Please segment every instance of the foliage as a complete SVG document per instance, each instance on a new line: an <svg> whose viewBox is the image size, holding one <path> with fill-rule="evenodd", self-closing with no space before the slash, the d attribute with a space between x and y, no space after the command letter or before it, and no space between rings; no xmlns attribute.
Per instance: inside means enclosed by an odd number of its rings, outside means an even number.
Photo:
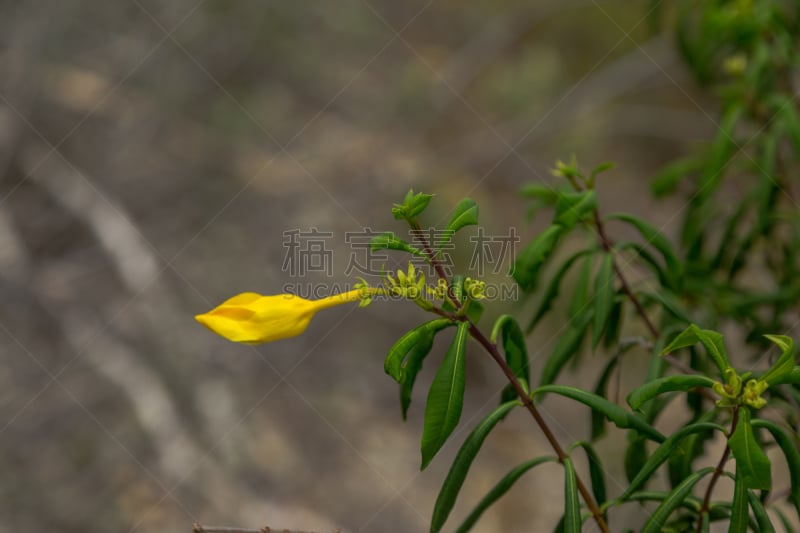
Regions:
<svg viewBox="0 0 800 533"><path fill-rule="evenodd" d="M580 532L586 519L609 532L609 509L653 501L656 508L640 528L644 532L706 530L711 522L727 521L731 531L772 531L773 494L780 494L800 512L800 455L797 450L797 405L800 400L800 374L790 333L800 295L800 216L791 194L790 175L799 169L800 119L792 85L800 66L800 8L794 1L682 1L672 10L681 54L699 82L715 90L721 101L718 133L706 148L668 166L652 183L656 195L682 195L686 200L679 242L673 243L651 222L628 213L603 214L596 190L612 165L604 164L585 174L576 161L558 162L553 172L561 181L555 189L533 183L522 190L538 210L552 210L552 222L517 255L511 275L540 302L524 330L515 316L501 315L487 337L480 322L485 282L444 273L437 244L423 240L415 247L386 232L375 237L371 248L396 250L427 261L438 275L432 283L412 267L385 275L383 287L359 286L363 306L380 293L406 298L436 317L405 333L390 350L384 369L399 384L403 418L407 413L415 380L435 341L446 329L456 331L428 389L421 443L421 468L426 469L459 424L466 388L467 344L471 337L490 355L508 379L499 406L475 426L457 453L432 512L431 532L444 529L473 461L491 432L513 409L527 410L552 447L555 456L533 457L511 470L475 507L457 531L467 531L520 477L542 463L556 461L564 468L564 513L559 530ZM629 434L626 463L630 484L617 495L608 495L601 460L590 441L560 444L538 411L537 404L553 394L581 403L592 414L592 440L603 438L606 422ZM524 332L539 327L560 296L570 301L559 340L542 367L538 384L532 383ZM557 383L563 369L581 356L585 346L611 356L591 391ZM643 382L627 394L627 405L615 403L608 392L609 375L631 357L648 358L650 369ZM416 231L433 195L410 192L390 212ZM692 417L666 435L655 426L675 395L684 397ZM467 197L456 205L444 230L449 236L478 222L478 205ZM791 487L772 489L771 462L764 450L774 445L790 467ZM716 432L728 442L716 467L696 469L695 464ZM732 356L719 330L734 331L745 340L750 358ZM733 501L714 499L714 487L723 475L735 480ZM572 458L577 449L589 457L589 488ZM613 239L610 226L628 226L638 236L629 242ZM661 469L668 469L670 487L664 490L647 487ZM561 249L578 237L586 244L558 262ZM581 266L577 281L569 293L563 283L571 268ZM766 365L762 353L773 344L781 354ZM639 269L636 284L629 273Z"/></svg>
<svg viewBox="0 0 800 533"><path fill-rule="evenodd" d="M800 514L800 484L796 406L800 393L793 339L776 333L790 331L800 291L800 225L789 178L798 168L800 121L792 83L797 74L800 9L794 2L681 1L668 16L674 17L680 52L699 83L713 88L721 99L719 131L708 147L668 166L652 183L657 196L681 195L687 199L678 244L673 244L653 223L628 213L602 215L596 189L612 165L604 164L585 175L575 160L557 163L553 173L564 181L556 189L532 183L522 193L534 201L536 211L552 208L553 222L519 252L511 273L523 289L539 296L539 306L525 328L530 332L552 313L559 296L570 301L564 329L543 367L538 387L532 383L520 325L508 314L497 320L487 344L477 324L458 311L452 318L491 353L511 380L499 407L478 424L459 451L435 506L431 532L443 527L471 463L490 431L514 408L528 409L550 440L552 436L533 405L546 393L563 395L587 406L592 412L593 439L604 435L603 419L630 433L628 457L636 463L629 486L615 497L606 496L604 474L590 442L576 442L565 450L555 443L555 457L533 458L503 477L457 530L464 531L477 523L481 513L533 467L554 459L565 467L565 508L560 530L577 532L587 518L608 531L607 510L648 500L658 504L641 531L705 530L711 522L728 521L731 531L771 531L771 464L764 450L774 442L791 468L791 487L781 492ZM436 423L442 436L450 433L452 424L428 415L446 410L455 393L460 408L464 376L450 371L454 352L464 349L457 334L430 390L424 430ZM586 339L593 352L601 348L613 356L592 391L555 384L563 368L582 353ZM623 357L650 357L652 372L626 397L630 410L607 397L607 382L614 366L624 364ZM675 393L686 397L692 418L666 436L653 427ZM693 465L714 432L724 435L728 443L717 467L696 470ZM718 328L737 329L750 346L751 358L731 357ZM586 490L570 456L578 448L590 455L591 494ZM714 486L721 475L733 478L736 487L733 502L713 499ZM669 465L671 489L651 490L646 487L659 470ZM613 240L610 225L628 225L640 238L630 241ZM587 245L557 262L558 251L581 233ZM773 343L781 353L766 369L761 354ZM580 266L571 294L563 285L569 271ZM626 273L635 267L644 281L633 284ZM414 197L410 192L402 211L414 212ZM423 468L432 458L423 441ZM657 447L648 455L644 441L655 440ZM711 482L697 495L698 483L707 476ZM464 199L455 213L475 205ZM644 329L647 340L629 341ZM477 223L477 207L469 221ZM765 282L753 285L755 275Z"/></svg>

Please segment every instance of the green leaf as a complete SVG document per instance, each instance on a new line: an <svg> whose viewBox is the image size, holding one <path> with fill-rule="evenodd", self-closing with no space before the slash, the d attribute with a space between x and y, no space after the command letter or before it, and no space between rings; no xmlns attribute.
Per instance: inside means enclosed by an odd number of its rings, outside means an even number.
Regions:
<svg viewBox="0 0 800 533"><path fill-rule="evenodd" d="M683 427L664 440L642 466L636 476L631 480L630 484L618 499L621 502L629 498L633 493L641 488L645 483L655 472L675 451L682 440L691 435L709 431L718 430L725 435L725 429L721 426L716 424L705 422L700 422Z"/></svg>
<svg viewBox="0 0 800 533"><path fill-rule="evenodd" d="M716 137L711 147L709 155L705 158L704 165L698 183L698 194L701 198L708 198L715 192L725 173L726 168L732 157L738 149L739 145L735 139L735 128L743 111L743 105L737 103L726 110L721 118Z"/></svg>
<svg viewBox="0 0 800 533"><path fill-rule="evenodd" d="M662 305L663 308L678 319L688 324L692 322L691 317L682 309L677 297L666 289L655 292L648 292L642 293Z"/></svg>
<svg viewBox="0 0 800 533"><path fill-rule="evenodd" d="M701 168L701 163L699 158L687 158L675 161L664 168L659 172L653 181L651 186L654 194L659 197L672 193L681 179L695 172Z"/></svg>
<svg viewBox="0 0 800 533"><path fill-rule="evenodd" d="M600 164L594 168L590 175L590 179L594 179L598 175L612 169L616 166L614 162L605 162Z"/></svg>
<svg viewBox="0 0 800 533"><path fill-rule="evenodd" d="M711 388L715 382L712 379L702 375L675 375L654 380L643 385L633 390L627 397L627 401L633 410L638 410L646 402L655 397L664 393L676 391L685 391L700 387L704 387Z"/></svg>
<svg viewBox="0 0 800 533"><path fill-rule="evenodd" d="M606 253L603 258L600 269L595 279L594 306L594 320L592 338L592 350L596 348L605 331L605 328L614 305L614 298L616 293L614 287L615 275L613 266L614 259L612 254Z"/></svg>
<svg viewBox="0 0 800 533"><path fill-rule="evenodd" d="M371 251L376 251L384 249L389 249L405 251L417 256L426 257L425 253L404 240L400 239L392 232L384 232L373 237L370 242L370 247Z"/></svg>
<svg viewBox="0 0 800 533"><path fill-rule="evenodd" d="M530 332L551 308L553 303L557 297L564 277L575 262L580 258L597 250L594 249L585 249L574 254L562 263L552 278L533 317L527 326L526 331ZM591 265L591 261L587 260L585 264ZM578 294L578 288L572 295ZM582 284L579 280L578 287ZM585 267L582 272L587 270ZM585 303L583 301L581 308Z"/></svg>
<svg viewBox="0 0 800 533"><path fill-rule="evenodd" d="M568 315L573 322L578 317L588 308L589 301L589 288L593 264L592 257L587 257L583 264L578 278L573 288L573 292L569 302L568 311ZM593 254L598 250L593 248L585 251Z"/></svg>
<svg viewBox="0 0 800 533"><path fill-rule="evenodd" d="M478 207L474 200L470 198L463 198L455 208L452 216L446 227L446 231L449 233L454 233L467 225L478 225Z"/></svg>
<svg viewBox="0 0 800 533"><path fill-rule="evenodd" d="M692 346L699 342L704 346L709 356L715 363L722 374L731 366L728 360L726 351L723 342L723 338L720 333L710 330L703 330L692 323L688 328L681 333L662 351L662 356L685 347Z"/></svg>
<svg viewBox="0 0 800 533"><path fill-rule="evenodd" d="M750 421L750 409L742 406L739 410L738 421L735 430L727 442L736 461L737 469L737 475L741 474L741 479L748 489L758 489L769 490L771 486L771 467L769 459L756 441Z"/></svg>
<svg viewBox="0 0 800 533"><path fill-rule="evenodd" d="M600 376L594 389L594 394L603 397L607 397L607 385L614 369L621 359L619 354L610 359L604 368ZM600 413L593 410L591 416L591 440L595 441L605 434L605 417Z"/></svg>
<svg viewBox="0 0 800 533"><path fill-rule="evenodd" d="M552 225L539 234L534 240L525 247L515 260L511 274L522 288L527 291L532 290L537 284L540 270L554 250L563 231L562 225Z"/></svg>
<svg viewBox="0 0 800 533"><path fill-rule="evenodd" d="M647 453L646 439L642 436L632 431L628 433L628 445L626 449L624 460L624 467L627 479L630 483L638 475L646 461Z"/></svg>
<svg viewBox="0 0 800 533"><path fill-rule="evenodd" d="M607 349L611 349L615 346L619 345L620 341L620 336L622 328L623 314L623 310L626 300L623 296L617 295L614 300L614 304L612 308L607 322L603 339L603 346Z"/></svg>
<svg viewBox="0 0 800 533"><path fill-rule="evenodd" d="M671 287L675 288L682 275L683 269L682 264L669 240L655 227L641 219L632 215L624 213L617 213L606 216L607 219L624 221L636 228L645 240L647 244L651 245L661 253L664 259L667 276L671 283Z"/></svg>
<svg viewBox="0 0 800 533"><path fill-rule="evenodd" d="M462 411L465 382L466 366L465 355L469 326L469 322L459 322L456 334L443 362L436 374L429 391L425 412L421 444L422 460L421 469L425 468L442 446L457 425Z"/></svg>
<svg viewBox="0 0 800 533"><path fill-rule="evenodd" d="M731 516L728 533L747 533L749 520L748 501L747 494L748 492L745 483L741 481L737 472L734 487L734 492Z"/></svg>
<svg viewBox="0 0 800 533"><path fill-rule="evenodd" d="M714 471L714 467L707 467L691 475L675 488L669 494L652 514L643 527L642 533L660 533L668 518L676 508L677 509L691 492L695 485L705 476Z"/></svg>
<svg viewBox="0 0 800 533"><path fill-rule="evenodd" d="M434 195L421 193L414 194L413 190L409 190L404 199L403 204L393 204L392 213L396 220L406 220L411 221L424 211Z"/></svg>
<svg viewBox="0 0 800 533"><path fill-rule="evenodd" d="M663 442L666 438L651 426L643 421L634 414L603 398L589 392L573 387L558 385L547 385L540 387L533 391L534 395L549 393L555 393L572 399L588 406L592 409L601 412L613 423L618 427L625 429L632 429L656 442Z"/></svg>
<svg viewBox="0 0 800 533"><path fill-rule="evenodd" d="M591 443L584 441L578 441L570 446L570 451L576 447L581 447L586 453L588 463L593 495L598 505L602 505L606 500L605 471L599 456L596 452Z"/></svg>
<svg viewBox="0 0 800 533"><path fill-rule="evenodd" d="M747 496L759 529L759 533L775 533L775 529L761 500L752 491L748 490L747 492Z"/></svg>
<svg viewBox="0 0 800 533"><path fill-rule="evenodd" d="M565 502L564 525L564 533L580 533L582 523L580 511L580 500L578 492L575 471L571 459L567 457L563 461L565 472Z"/></svg>
<svg viewBox="0 0 800 533"><path fill-rule="evenodd" d="M398 383L402 384L408 371L407 366L407 358L410 352L417 347L427 347L422 357L429 351L436 333L444 328L456 324L448 318L440 318L425 323L411 330L401 337L390 349L384 363L385 372L395 379Z"/></svg>
<svg viewBox="0 0 800 533"><path fill-rule="evenodd" d="M588 328L589 323L593 314L593 309L587 309L583 314L576 318L575 322L568 325L565 333L561 334L551 354L547 360L541 374L540 381L540 385L548 385L554 381L560 372L569 360L579 354L582 342Z"/></svg>
<svg viewBox="0 0 800 533"><path fill-rule="evenodd" d="M564 192L560 194L556 206L556 211L553 223L560 225L567 229L573 229L577 223L589 220L593 214L597 206L597 199L595 190L585 190L578 192Z"/></svg>
<svg viewBox="0 0 800 533"><path fill-rule="evenodd" d="M800 452L795 442L795 438L784 429L773 422L762 419L754 419L751 423L753 428L765 429L769 431L785 457L788 469L790 475L791 487L790 493L788 498L794 506L800 517Z"/></svg>
<svg viewBox="0 0 800 533"><path fill-rule="evenodd" d="M456 531L456 533L465 533L471 530L482 514L487 509L505 494L522 475L539 465L549 462L558 462L557 457L551 456L547 456L537 458L524 462L513 469L497 483L477 505Z"/></svg>
<svg viewBox="0 0 800 533"><path fill-rule="evenodd" d="M491 335L491 342L497 344L498 338L502 341L502 345L509 368L522 384L527 393L530 381L529 360L524 335L517 321L511 315L502 315L495 323ZM515 389L509 384L503 390L501 397L501 404L517 397Z"/></svg>
<svg viewBox="0 0 800 533"><path fill-rule="evenodd" d="M504 418L509 411L522 403L517 401L513 401L502 404L485 418L480 423L467 438L455 458L437 498L434 508L430 532L436 532L440 531L455 504L459 492L463 484L472 463L487 436L500 420Z"/></svg>
<svg viewBox="0 0 800 533"><path fill-rule="evenodd" d="M769 340L778 346L782 351L782 353L773 365L760 379L771 385L779 382L786 377L790 375L794 367L794 344L792 338L784 335L763 335Z"/></svg>
<svg viewBox="0 0 800 533"><path fill-rule="evenodd" d="M693 461L705 453L705 443L714 436L713 429L701 431L686 436L669 455L668 462L668 474L671 488L673 488L694 471ZM692 424L697 424L713 422L716 418L717 414L717 410L709 410L694 420L693 419ZM720 425L719 430L725 433Z"/></svg>
<svg viewBox="0 0 800 533"><path fill-rule="evenodd" d="M781 378L776 377L774 382L771 384L774 385L787 384L800 385L800 366L794 366L791 371Z"/></svg>
<svg viewBox="0 0 800 533"><path fill-rule="evenodd" d="M784 512L778 507L772 506L771 508L774 513L778 515L779 520L780 520L785 532L790 532L794 530L793 526Z"/></svg>
<svg viewBox="0 0 800 533"><path fill-rule="evenodd" d="M554 206L558 200L560 193L558 189L548 185L543 185L534 183L524 185L520 190L520 193L523 197L532 198L541 202L543 205Z"/></svg>

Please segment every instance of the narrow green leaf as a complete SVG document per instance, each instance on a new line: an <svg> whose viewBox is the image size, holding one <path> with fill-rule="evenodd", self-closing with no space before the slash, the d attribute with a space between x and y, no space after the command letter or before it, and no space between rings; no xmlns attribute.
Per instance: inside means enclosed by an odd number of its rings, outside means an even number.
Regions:
<svg viewBox="0 0 800 533"><path fill-rule="evenodd" d="M800 452L796 444L795 438L783 428L773 422L763 419L755 419L750 422L753 428L765 429L769 431L785 457L790 476L791 488L788 498L794 506L800 517Z"/></svg>
<svg viewBox="0 0 800 533"><path fill-rule="evenodd" d="M728 533L747 533L749 518L749 511L746 485L741 479L737 471L734 487L734 493L732 506L732 510Z"/></svg>
<svg viewBox="0 0 800 533"><path fill-rule="evenodd" d="M622 330L623 310L626 300L626 298L618 294L615 297L613 306L609 315L605 330L605 334L603 338L603 346L607 349L611 349L620 344L620 335Z"/></svg>
<svg viewBox="0 0 800 533"><path fill-rule="evenodd" d="M775 533L774 527L763 504L753 491L748 490L747 493L748 500L757 524L758 525L759 533Z"/></svg>
<svg viewBox="0 0 800 533"><path fill-rule="evenodd" d="M585 190L578 192L562 192L559 196L556 206L556 211L553 223L560 225L567 229L573 229L577 223L586 221L591 218L597 206L597 199L595 190Z"/></svg>
<svg viewBox="0 0 800 533"><path fill-rule="evenodd" d="M700 387L704 387L711 388L715 382L712 379L702 375L674 375L651 381L633 390L627 397L627 401L633 410L638 410L646 402L657 396L668 392L679 391L685 391Z"/></svg>
<svg viewBox="0 0 800 533"><path fill-rule="evenodd" d="M616 293L614 288L615 276L613 265L614 259L612 254L608 253L604 255L599 272L595 278L594 295L594 320L592 336L592 350L596 348L605 331L606 325L614 304L614 298Z"/></svg>
<svg viewBox="0 0 800 533"><path fill-rule="evenodd" d="M698 194L702 199L710 197L715 192L725 173L726 168L732 157L738 148L734 130L743 112L743 106L737 103L737 105L730 106L724 113L721 119L716 137L711 147L711 151L707 157L698 183Z"/></svg>
<svg viewBox="0 0 800 533"><path fill-rule="evenodd" d="M570 458L564 458L563 463L565 471L565 502L564 525L564 533L580 533L582 523L580 511L580 500L577 487L576 476L573 464Z"/></svg>
<svg viewBox="0 0 800 533"><path fill-rule="evenodd" d="M603 398L589 392L573 387L561 385L547 385L540 387L533 391L534 395L549 393L554 393L567 397L584 404L593 409L603 413L608 419L618 427L625 429L632 429L656 442L662 442L666 439L662 434L634 414L615 404Z"/></svg>
<svg viewBox="0 0 800 533"><path fill-rule="evenodd" d="M682 348L692 346L699 342L704 346L710 358L715 362L721 373L730 367L722 336L720 333L710 330L705 330L701 329L692 323L688 328L678 335L668 346L663 349L662 356Z"/></svg>
<svg viewBox="0 0 800 533"><path fill-rule="evenodd" d="M564 228L559 225L552 225L539 234L534 240L525 247L515 260L511 274L522 288L527 291L532 290L537 284L540 270L555 248Z"/></svg>
<svg viewBox="0 0 800 533"><path fill-rule="evenodd" d="M480 423L467 438L455 458L437 498L434 508L431 526L431 532L437 532L441 530L455 503L459 492L465 480L472 462L478 453L486 437L501 419L514 407L521 405L519 401L513 401L502 404L485 418Z"/></svg>
<svg viewBox="0 0 800 533"><path fill-rule="evenodd" d="M466 369L465 353L469 327L469 322L460 322L454 339L441 365L434 378L427 398L421 443L422 460L421 469L425 468L442 446L457 425L462 411Z"/></svg>
<svg viewBox="0 0 800 533"><path fill-rule="evenodd" d="M597 250L594 249L585 249L574 254L561 264L551 280L544 294L537 310L534 314L526 329L529 332L533 330L536 325L546 314L551 308L553 303L558 296L561 285L564 278L574 263L580 258ZM587 260L586 265L592 262ZM577 290L572 294L577 294Z"/></svg>
<svg viewBox="0 0 800 533"><path fill-rule="evenodd" d="M610 359L604 368L598 380L593 392L600 397L607 397L607 385L614 369L620 360L619 354ZM591 440L595 441L605 434L605 417L599 412L592 410L591 417Z"/></svg>
<svg viewBox="0 0 800 533"><path fill-rule="evenodd" d="M474 200L470 198L463 198L455 208L452 216L446 227L446 231L449 233L454 233L464 227L470 225L478 225L478 207Z"/></svg>
<svg viewBox="0 0 800 533"><path fill-rule="evenodd" d="M713 437L713 428L705 431L701 431L687 435L669 455L668 460L668 474L670 485L673 488L694 471L693 461L705 453L705 443ZM710 423L715 421L717 416L717 410L709 410L692 421L690 425L704 423ZM718 430L726 434L719 425ZM646 405L652 405L653 402Z"/></svg>
<svg viewBox="0 0 800 533"><path fill-rule="evenodd" d="M782 377L776 377L774 382L772 384L773 386L783 384L787 384L800 385L800 366L794 366L791 371Z"/></svg>
<svg viewBox="0 0 800 533"><path fill-rule="evenodd" d="M588 463L593 495L597 504L602 506L606 499L606 494L605 471L599 456L593 447L591 443L584 441L577 441L570 446L570 451L576 447L581 447L586 454Z"/></svg>
<svg viewBox="0 0 800 533"><path fill-rule="evenodd" d="M546 456L537 458L524 462L513 469L497 483L477 505L456 531L456 533L465 533L471 530L482 514L487 509L504 495L522 475L539 465L549 462L558 462L557 458L553 456Z"/></svg>
<svg viewBox="0 0 800 533"><path fill-rule="evenodd" d="M686 497L689 496L695 485L705 476L714 471L714 467L707 467L687 477L683 482L670 492L668 496L664 499L656 510L652 514L643 527L642 533L660 533L668 518L674 510L678 508Z"/></svg>
<svg viewBox="0 0 800 533"><path fill-rule="evenodd" d="M548 385L554 381L568 361L579 354L582 342L588 328L589 323L593 314L593 309L587 309L584 313L577 318L575 322L570 324L567 329L559 338L550 356L547 360L541 374L540 381L540 385Z"/></svg>
<svg viewBox="0 0 800 533"><path fill-rule="evenodd" d="M642 294L657 302L667 311L680 320L688 324L692 323L692 319L683 309L677 297L666 289L654 292L643 292Z"/></svg>
<svg viewBox="0 0 800 533"><path fill-rule="evenodd" d="M789 533L793 531L794 527L789 520L787 515L778 507L772 506L771 508L774 513L778 515L779 520L780 520L785 532Z"/></svg>
<svg viewBox="0 0 800 533"><path fill-rule="evenodd" d="M642 261L653 273L658 278L659 282L662 287L667 287L671 286L671 282L667 277L666 271L657 258L643 245L634 242L622 241L615 244L614 249L619 252L623 252L630 250L636 254Z"/></svg>
<svg viewBox="0 0 800 533"><path fill-rule="evenodd" d="M429 351L435 334L442 329L455 323L447 318L440 318L425 323L411 330L401 337L390 349L384 363L385 371L399 383L403 383L405 370L404 368L407 356L416 346L427 347L425 354Z"/></svg>
<svg viewBox="0 0 800 533"><path fill-rule="evenodd" d="M783 97L780 102L776 103L777 107L781 112L781 120L784 128L787 133L787 137L791 140L793 147L796 153L800 153L800 119L798 116L796 106L794 103L794 98Z"/></svg>
<svg viewBox="0 0 800 533"><path fill-rule="evenodd" d="M580 273L577 280L572 289L572 295L569 302L568 311L568 315L573 322L588 307L591 275L592 273L593 259L591 256L586 258L581 267ZM593 248L585 251L594 254L598 249Z"/></svg>
<svg viewBox="0 0 800 533"><path fill-rule="evenodd" d="M766 338L778 346L782 351L782 353L770 369L759 378L771 385L780 381L791 374L794 364L794 344L792 338L784 335L765 335Z"/></svg>
<svg viewBox="0 0 800 533"><path fill-rule="evenodd" d="M600 174L612 169L616 166L614 162L604 162L595 167L591 173L589 178L593 179Z"/></svg>
<svg viewBox="0 0 800 533"><path fill-rule="evenodd" d="M636 478L639 473L646 462L647 454L647 439L634 431L628 432L628 445L626 449L624 460L624 467L627 479L629 483Z"/></svg>
<svg viewBox="0 0 800 533"><path fill-rule="evenodd" d="M658 447L642 466L636 476L631 480L630 484L618 499L621 502L626 500L635 492L641 488L645 483L655 472L674 452L682 440L690 435L697 434L703 432L717 430L724 434L726 433L725 429L721 426L716 424L705 422L700 422L683 427L671 435Z"/></svg>
<svg viewBox="0 0 800 533"><path fill-rule="evenodd" d="M554 206L558 200L559 196L559 191L558 189L548 185L543 185L534 183L524 185L520 190L520 193L523 197L532 198L541 202L543 205Z"/></svg>
<svg viewBox="0 0 800 533"><path fill-rule="evenodd" d="M516 319L509 315L502 315L495 323L491 335L491 342L497 344L499 337L509 367L513 373L520 381L527 392L530 382L529 360L524 335ZM517 397L516 390L510 385L506 385L501 395L501 404Z"/></svg>
<svg viewBox="0 0 800 533"><path fill-rule="evenodd" d="M392 232L384 232L373 237L370 242L370 248L372 251L376 251L384 249L389 249L405 251L417 256L426 257L425 253L404 240L400 239Z"/></svg>
<svg viewBox="0 0 800 533"><path fill-rule="evenodd" d="M432 194L419 193L414 194L413 189L408 191L402 204L393 204L392 213L396 220L412 220L424 211L432 198Z"/></svg>
<svg viewBox="0 0 800 533"><path fill-rule="evenodd" d="M771 467L769 459L756 441L750 421L750 409L746 407L740 407L738 422L734 431L728 441L732 454L736 460L737 470L737 475L741 474L741 479L748 489L758 489L769 490L771 486Z"/></svg>
<svg viewBox="0 0 800 533"><path fill-rule="evenodd" d="M688 158L681 159L670 164L661 170L652 182L652 189L654 194L658 197L664 196L673 192L680 180L698 171L701 166L699 158Z"/></svg>
<svg viewBox="0 0 800 533"><path fill-rule="evenodd" d="M680 280L683 270L682 264L671 242L656 228L647 222L635 216L625 213L614 213L606 217L607 219L623 221L633 226L642 236L645 240L647 244L651 245L661 253L664 259L668 279L673 283L672 288L675 288L675 284Z"/></svg>

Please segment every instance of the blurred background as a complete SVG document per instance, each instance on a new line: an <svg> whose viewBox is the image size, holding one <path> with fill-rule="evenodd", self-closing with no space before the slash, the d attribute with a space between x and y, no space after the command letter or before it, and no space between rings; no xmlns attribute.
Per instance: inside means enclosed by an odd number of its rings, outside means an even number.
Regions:
<svg viewBox="0 0 800 533"><path fill-rule="evenodd" d="M652 201L647 181L660 166L713 134L716 110L683 69L670 36L662 33L650 2L591 0L527 1L371 0L323 1L128 0L119 2L0 0L0 472L0 531L129 532L191 531L191 523L329 531L388 532L426 530L436 495L461 440L496 404L504 379L486 355L471 348L466 402L461 427L426 471L419 473L419 444L425 396L434 364L420 374L407 423L401 420L397 386L383 371L383 356L396 339L426 318L412 304L377 302L365 310L353 306L319 314L302 337L251 348L217 338L192 319L238 292L280 293L288 283L323 285L353 283L345 273L353 253L346 232L405 230L389 213L409 188L436 194L425 221L440 224L463 195L476 198L487 235L508 235L512 227L526 243L548 220L528 220L518 189L528 181L550 183L553 162L576 153L586 169L609 159L618 163L598 187L602 209L644 214L670 234L680 205ZM562 514L562 473L556 465L531 472L479 522L478 531L518 532L551 529ZM511 466L551 451L524 413L515 413L492 434L478 457L454 511L454 524ZM325 231L330 270L287 271L286 231ZM588 410L549 398L543 409L563 440L588 437ZM612 478L623 481L619 433L598 443ZM530 301L507 299L488 304L484 327L504 311L529 316ZM544 326L529 341L534 365L555 341ZM466 229L453 259L463 272L470 260ZM564 379L589 386L597 378L595 365ZM504 267L488 278L508 285ZM441 357L447 340L441 338L430 357Z"/></svg>

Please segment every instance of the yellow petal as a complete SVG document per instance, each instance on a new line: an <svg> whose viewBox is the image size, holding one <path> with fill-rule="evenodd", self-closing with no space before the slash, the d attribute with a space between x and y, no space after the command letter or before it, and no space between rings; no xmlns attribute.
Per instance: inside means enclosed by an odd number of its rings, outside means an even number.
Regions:
<svg viewBox="0 0 800 533"><path fill-rule="evenodd" d="M221 304L219 306L232 305L243 305L248 304L263 297L260 294L252 292L244 292L232 297Z"/></svg>
<svg viewBox="0 0 800 533"><path fill-rule="evenodd" d="M303 333L316 312L325 308L349 302L360 301L365 293L361 288L315 301L308 300L291 294L264 296L253 293L245 293L235 296L209 312L195 316L196 320L214 332L230 341L251 344L257 344L292 337Z"/></svg>

